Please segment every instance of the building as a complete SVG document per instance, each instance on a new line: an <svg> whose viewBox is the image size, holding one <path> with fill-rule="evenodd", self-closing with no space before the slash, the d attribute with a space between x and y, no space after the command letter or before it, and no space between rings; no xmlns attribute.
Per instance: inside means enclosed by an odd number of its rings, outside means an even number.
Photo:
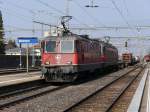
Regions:
<svg viewBox="0 0 150 112"><path fill-rule="evenodd" d="M33 49L34 51L34 55L37 56L41 56L41 45L40 44L36 44L38 45L33 45L35 46L31 47L29 51L30 51L30 55L33 55Z"/></svg>
<svg viewBox="0 0 150 112"><path fill-rule="evenodd" d="M18 48L7 49L5 52L6 55L26 55L26 49L25 48L21 48L21 50L20 52L20 48L16 47Z"/></svg>

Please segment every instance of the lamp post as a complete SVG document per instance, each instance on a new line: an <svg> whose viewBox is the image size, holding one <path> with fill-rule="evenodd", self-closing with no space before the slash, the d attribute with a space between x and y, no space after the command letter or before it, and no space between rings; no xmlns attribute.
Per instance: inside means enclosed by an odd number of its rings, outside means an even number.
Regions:
<svg viewBox="0 0 150 112"><path fill-rule="evenodd" d="M21 43L19 44L20 48L20 63L19 66L21 70L22 67L22 54Z"/></svg>

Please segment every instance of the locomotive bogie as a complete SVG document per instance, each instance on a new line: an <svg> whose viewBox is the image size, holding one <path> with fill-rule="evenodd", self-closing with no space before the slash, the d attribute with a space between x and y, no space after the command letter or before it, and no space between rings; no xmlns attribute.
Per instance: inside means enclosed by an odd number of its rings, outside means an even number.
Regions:
<svg viewBox="0 0 150 112"><path fill-rule="evenodd" d="M42 69L44 77L45 78L47 82L71 82L73 81L77 78L78 68L77 66L56 66L58 67L54 66L56 67L43 67L43 71Z"/></svg>

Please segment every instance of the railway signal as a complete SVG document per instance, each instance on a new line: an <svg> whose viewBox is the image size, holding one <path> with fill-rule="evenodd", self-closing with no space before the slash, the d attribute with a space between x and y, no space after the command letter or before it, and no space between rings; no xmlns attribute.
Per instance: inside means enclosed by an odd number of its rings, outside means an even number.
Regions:
<svg viewBox="0 0 150 112"><path fill-rule="evenodd" d="M125 45L126 49L128 46L128 42L126 40Z"/></svg>

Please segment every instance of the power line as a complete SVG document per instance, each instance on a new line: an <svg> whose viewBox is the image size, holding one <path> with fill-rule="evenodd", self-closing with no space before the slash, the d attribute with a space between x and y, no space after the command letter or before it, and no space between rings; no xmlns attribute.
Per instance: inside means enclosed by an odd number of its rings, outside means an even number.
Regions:
<svg viewBox="0 0 150 112"><path fill-rule="evenodd" d="M134 31L134 30L126 19L121 11L116 4L114 0L110 0L114 6L117 11L120 15L124 21L128 26L130 28ZM134 32L134 34L135 34L135 33Z"/></svg>
<svg viewBox="0 0 150 112"><path fill-rule="evenodd" d="M47 3L46 3L41 0L34 0L40 3L41 4L42 4L47 7L54 10L62 15L66 15L64 12L52 6ZM85 26L90 27L90 26L81 22L75 17L73 17L74 20L79 23Z"/></svg>
<svg viewBox="0 0 150 112"><path fill-rule="evenodd" d="M9 2L5 0L5 2L9 5L11 5L18 8L26 11L33 14L34 13L32 9L29 9L19 5L15 4L14 3L9 1Z"/></svg>
<svg viewBox="0 0 150 112"><path fill-rule="evenodd" d="M115 2L112 0L111 1L115 8L123 19L128 26L131 27L127 20L126 19L121 11L117 6Z"/></svg>
<svg viewBox="0 0 150 112"><path fill-rule="evenodd" d="M115 29L120 30L127 30L131 28L124 26L114 26L102 27L98 27L98 26L93 28L81 27L73 27L69 29L74 30L91 30L95 31L98 30L96 31L105 30L117 30ZM14 28L6 31L14 32L12 31L18 31L16 30L21 31L31 31L34 29L28 28L23 28L15 26L10 25L6 25L6 26ZM46 26L60 28L58 29L62 29L62 28L55 25L44 23L43 22L33 21L35 23L41 24ZM143 26L133 27L136 28L140 28L141 30L144 29L142 30L146 29L150 29L150 25L148 26ZM33 30L40 31L42 30L37 28ZM46 29L44 30L48 30L50 29Z"/></svg>
<svg viewBox="0 0 150 112"><path fill-rule="evenodd" d="M52 27L58 28L62 29L62 28L55 25L53 25L41 22L37 21L32 21L35 23L47 26Z"/></svg>
<svg viewBox="0 0 150 112"><path fill-rule="evenodd" d="M5 27L9 27L15 29L25 29L17 26L9 25L5 25Z"/></svg>
<svg viewBox="0 0 150 112"><path fill-rule="evenodd" d="M7 8L7 10L5 9L2 10L4 11L10 15L11 15L17 18L18 19L23 20L27 22L33 22L29 20L28 17L25 16L19 13L15 13L17 12L13 13L15 12L12 13L12 9L10 13L10 10L9 12ZM17 15L19 14L20 16ZM0 8L2 8L1 6Z"/></svg>
<svg viewBox="0 0 150 112"><path fill-rule="evenodd" d="M14 3L5 1L7 3L10 5L14 6L15 7L23 10L32 14L33 18L32 17L33 22L35 20L33 19L38 12L39 14L42 13L45 15L45 13L48 17L50 15L54 17L56 16L53 14L54 13L47 11L49 10L35 10L31 9L18 5Z"/></svg>
<svg viewBox="0 0 150 112"><path fill-rule="evenodd" d="M29 13L34 14L32 15L33 17L28 17L18 13L16 15L18 15L18 14L21 15L21 18L24 17L26 20L25 21L27 20L29 22L29 21L32 22L34 17L35 17L36 12L34 10L31 9L25 8L25 7L15 4L11 2L4 1L10 5L14 6L15 7L20 9L23 9L25 11L29 12ZM37 10L37 12L41 13L40 12L44 12L45 10ZM32 21L28 20L26 18L32 18ZM50 14L50 13L45 13L45 14ZM53 14L51 13L51 14ZM12 10L11 10L12 11ZM7 11L8 12L8 11Z"/></svg>
<svg viewBox="0 0 150 112"><path fill-rule="evenodd" d="M66 14L62 11L52 6L47 3L42 1L43 0L34 0L40 3L41 4L42 4L47 7L50 8L59 13L64 15Z"/></svg>
<svg viewBox="0 0 150 112"><path fill-rule="evenodd" d="M92 28L83 27L77 26L71 28L73 29L77 30L75 29L84 30L127 30L127 29L131 30L131 28L126 26L112 26L102 27L96 26ZM146 25L148 26L134 26L135 29L139 30L150 29L150 25Z"/></svg>
<svg viewBox="0 0 150 112"><path fill-rule="evenodd" d="M129 15L129 10L127 6L126 0L123 0L123 2L125 6L127 14Z"/></svg>
<svg viewBox="0 0 150 112"><path fill-rule="evenodd" d="M75 0L74 1L74 3L78 5L77 6L81 8L94 22L96 21L102 25L105 26L107 25L105 25L98 20L97 18L93 17L93 15L92 15L86 10Z"/></svg>

